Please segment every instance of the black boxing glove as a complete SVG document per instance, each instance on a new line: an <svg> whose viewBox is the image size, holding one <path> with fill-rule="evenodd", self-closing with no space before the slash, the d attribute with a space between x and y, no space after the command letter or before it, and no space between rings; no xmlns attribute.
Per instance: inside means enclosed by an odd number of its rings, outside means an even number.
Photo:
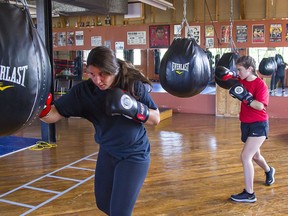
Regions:
<svg viewBox="0 0 288 216"><path fill-rule="evenodd" d="M114 88L116 89L109 89L106 98L106 113L111 116L114 115L122 115L128 118L133 119L139 122L145 123L148 120L150 112L148 107L144 104L136 100L129 94L125 92L118 88Z"/></svg>
<svg viewBox="0 0 288 216"><path fill-rule="evenodd" d="M217 66L215 69L215 75L219 80L226 81L233 78L237 78L238 77L236 72L232 71L231 71L227 68L223 66Z"/></svg>
<svg viewBox="0 0 288 216"><path fill-rule="evenodd" d="M238 83L236 84L230 88L229 92L232 97L236 98L244 103L248 105L252 104L251 103L254 99L252 94L246 90L242 84Z"/></svg>

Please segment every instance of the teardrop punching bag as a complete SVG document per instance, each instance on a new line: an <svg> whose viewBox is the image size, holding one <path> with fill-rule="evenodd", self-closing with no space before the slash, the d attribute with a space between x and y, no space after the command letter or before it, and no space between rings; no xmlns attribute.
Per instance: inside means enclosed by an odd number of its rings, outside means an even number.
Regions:
<svg viewBox="0 0 288 216"><path fill-rule="evenodd" d="M276 73L277 67L277 63L274 57L265 57L260 61L258 69L260 73L260 74L268 76L272 75L275 71Z"/></svg>
<svg viewBox="0 0 288 216"><path fill-rule="evenodd" d="M231 71L237 71L236 66L236 62L239 57L239 55L235 53L231 52L227 52L229 53L224 53L219 60L216 66L222 66L227 68ZM234 85L239 82L238 79L230 79L225 81L218 79L215 75L215 82L221 87L225 89L229 89Z"/></svg>
<svg viewBox="0 0 288 216"><path fill-rule="evenodd" d="M7 3L0 3L0 91L0 99L1 103L0 110L0 136L10 135L32 123L39 113L43 108L49 92L51 83L51 67L49 58L46 49L37 32L32 22L28 9L19 5L14 5Z"/></svg>
<svg viewBox="0 0 288 216"><path fill-rule="evenodd" d="M172 43L163 57L160 64L160 69L159 73L160 83L165 90L169 93L175 96L180 97L190 97L200 93L200 92L204 90L210 80L211 76L210 66L208 58L206 53L202 49L196 42L193 38L178 38L174 39Z"/></svg>

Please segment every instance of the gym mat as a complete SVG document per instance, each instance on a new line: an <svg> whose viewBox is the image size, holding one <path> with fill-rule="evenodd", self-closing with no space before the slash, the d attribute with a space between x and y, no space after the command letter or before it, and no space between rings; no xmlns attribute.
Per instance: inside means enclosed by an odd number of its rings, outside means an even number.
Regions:
<svg viewBox="0 0 288 216"><path fill-rule="evenodd" d="M3 137L0 137L0 158L16 152L24 150L36 144L37 141L39 141L39 139L33 138L29 138L13 136L7 136Z"/></svg>

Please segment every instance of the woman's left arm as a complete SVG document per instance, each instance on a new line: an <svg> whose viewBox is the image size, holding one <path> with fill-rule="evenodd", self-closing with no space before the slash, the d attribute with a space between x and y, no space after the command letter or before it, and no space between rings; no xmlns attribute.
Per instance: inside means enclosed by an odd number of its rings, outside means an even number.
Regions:
<svg viewBox="0 0 288 216"><path fill-rule="evenodd" d="M250 103L250 107L251 107L257 110L263 110L265 108L264 104L256 100L254 100Z"/></svg>
<svg viewBox="0 0 288 216"><path fill-rule="evenodd" d="M257 87L257 91L253 94L254 99L250 104L251 107L257 110L261 110L266 109L267 105L268 107L269 97L269 92L267 87L265 83L262 80Z"/></svg>

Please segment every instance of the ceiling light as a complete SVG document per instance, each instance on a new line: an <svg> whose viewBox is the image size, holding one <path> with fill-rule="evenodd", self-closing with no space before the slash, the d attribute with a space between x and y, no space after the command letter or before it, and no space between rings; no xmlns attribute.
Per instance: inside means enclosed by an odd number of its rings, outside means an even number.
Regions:
<svg viewBox="0 0 288 216"><path fill-rule="evenodd" d="M152 6L158 8L162 10L167 10L168 8L175 9L173 6L174 5L166 1L162 0L138 0L141 2Z"/></svg>

